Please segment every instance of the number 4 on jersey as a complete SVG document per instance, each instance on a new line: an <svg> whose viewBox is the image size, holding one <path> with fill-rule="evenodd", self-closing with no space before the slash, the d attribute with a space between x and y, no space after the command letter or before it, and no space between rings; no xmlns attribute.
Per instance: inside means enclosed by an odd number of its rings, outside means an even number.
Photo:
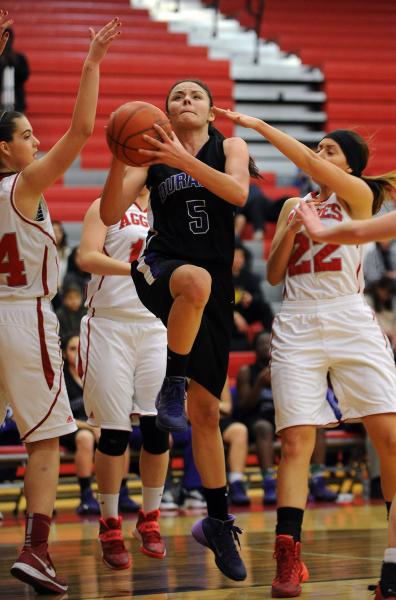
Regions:
<svg viewBox="0 0 396 600"><path fill-rule="evenodd" d="M8 286L15 287L26 285L27 283L24 261L20 258L17 243L16 233L8 233L3 235L0 241L0 274L6 274L8 278L6 282Z"/></svg>

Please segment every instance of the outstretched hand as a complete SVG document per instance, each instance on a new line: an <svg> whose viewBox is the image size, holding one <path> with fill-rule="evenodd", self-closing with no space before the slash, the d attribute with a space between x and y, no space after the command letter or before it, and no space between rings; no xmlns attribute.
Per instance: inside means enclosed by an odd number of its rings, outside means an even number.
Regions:
<svg viewBox="0 0 396 600"><path fill-rule="evenodd" d="M296 208L296 212L298 216L302 221L309 236L315 241L320 241L320 233L326 230L321 222L314 202L300 202Z"/></svg>
<svg viewBox="0 0 396 600"><path fill-rule="evenodd" d="M8 19L8 11L0 9L0 55L3 53L9 37L9 33L5 31L13 24L13 19Z"/></svg>
<svg viewBox="0 0 396 600"><path fill-rule="evenodd" d="M98 63L104 58L109 46L114 39L121 34L121 22L119 18L115 17L101 29L96 34L94 28L89 28L91 43L88 55L88 59L96 63Z"/></svg>
<svg viewBox="0 0 396 600"><path fill-rule="evenodd" d="M227 110L216 107L211 107L216 117L222 116L229 119L238 125L248 128L255 128L260 122L263 123L260 119L227 109Z"/></svg>
<svg viewBox="0 0 396 600"><path fill-rule="evenodd" d="M165 164L171 167L178 168L183 168L184 164L185 158L190 156L174 133L173 131L168 135L164 129L159 125L155 124L153 126L158 133L159 139L148 135L143 136L144 140L153 146L153 150L139 149L139 153L147 157L147 162L141 166L147 167L157 164Z"/></svg>

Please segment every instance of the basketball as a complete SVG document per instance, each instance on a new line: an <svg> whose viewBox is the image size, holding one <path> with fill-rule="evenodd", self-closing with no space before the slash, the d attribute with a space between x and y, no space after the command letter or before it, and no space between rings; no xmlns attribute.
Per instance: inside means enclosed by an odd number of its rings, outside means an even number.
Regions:
<svg viewBox="0 0 396 600"><path fill-rule="evenodd" d="M107 142L111 151L116 158L128 165L135 166L139 166L149 160L147 156L139 154L138 150L143 149L154 150L153 146L143 139L143 135L149 135L157 139L161 139L158 133L152 125L158 124L169 134L172 130L168 119L164 112L152 104L140 101L133 101L120 106L110 117L106 132Z"/></svg>

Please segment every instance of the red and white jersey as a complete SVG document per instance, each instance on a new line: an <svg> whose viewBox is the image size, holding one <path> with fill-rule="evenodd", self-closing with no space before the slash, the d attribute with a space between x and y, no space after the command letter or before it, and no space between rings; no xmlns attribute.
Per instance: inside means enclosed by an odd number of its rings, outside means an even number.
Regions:
<svg viewBox="0 0 396 600"><path fill-rule="evenodd" d="M58 285L58 267L55 237L48 210L42 198L40 203L43 220L36 221L28 219L17 210L14 199L14 190L19 174L0 176L0 300L22 299L45 297L51 298L56 294Z"/></svg>
<svg viewBox="0 0 396 600"><path fill-rule="evenodd" d="M304 232L303 227L296 235L293 249L290 257L285 279L284 300L302 300L306 299L317 300L328 299L364 292L364 281L362 265L363 255L363 247L358 245L347 245L323 244L312 241ZM334 192L327 200L316 206L322 223L326 227L331 227L343 221L350 220L350 217L338 200ZM304 201L312 196L308 195L302 200Z"/></svg>
<svg viewBox="0 0 396 600"><path fill-rule="evenodd" d="M109 317L155 319L153 315L140 301L131 277L112 275L93 275L88 285L86 307L93 309L100 309L100 311L108 311ZM109 257L125 262L132 262L137 259L144 245L149 227L147 219L147 210L143 210L134 202L125 213L121 220L117 223L108 227L103 250Z"/></svg>

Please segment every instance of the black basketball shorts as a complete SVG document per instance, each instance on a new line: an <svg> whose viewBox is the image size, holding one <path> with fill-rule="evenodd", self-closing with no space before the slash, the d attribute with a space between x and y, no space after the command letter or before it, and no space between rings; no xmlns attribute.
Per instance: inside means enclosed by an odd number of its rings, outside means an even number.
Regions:
<svg viewBox="0 0 396 600"><path fill-rule="evenodd" d="M227 373L233 320L234 298L234 291L232 282L231 269L223 265L218 266L199 264L195 262L193 264L206 269L212 277L212 290L203 314L202 321L190 355L187 371L187 376L206 388L211 393L219 399L225 383ZM132 277L139 297L144 305L167 326L168 317L173 301L169 287L170 277L175 269L185 264L192 264L188 261L170 258L154 253L149 253L138 261L132 262L131 271Z"/></svg>

